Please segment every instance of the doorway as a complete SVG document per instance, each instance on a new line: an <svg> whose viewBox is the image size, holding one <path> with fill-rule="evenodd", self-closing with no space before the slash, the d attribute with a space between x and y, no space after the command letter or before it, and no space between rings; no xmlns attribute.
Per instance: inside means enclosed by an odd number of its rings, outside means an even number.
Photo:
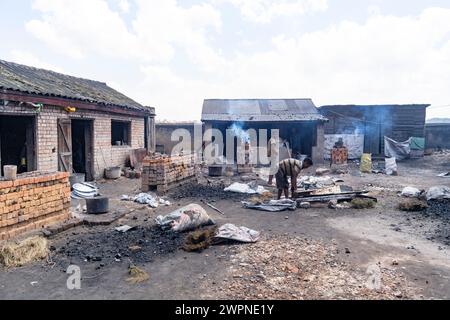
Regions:
<svg viewBox="0 0 450 320"><path fill-rule="evenodd" d="M72 160L72 167L74 173L82 173L86 174L86 180L91 182L94 178L93 153L93 120L71 120L71 128Z"/></svg>
<svg viewBox="0 0 450 320"><path fill-rule="evenodd" d="M0 165L1 175L3 175L3 166L8 165L13 165L17 166L17 172L20 173L28 172L36 170L35 130L35 117L25 116L0 116Z"/></svg>

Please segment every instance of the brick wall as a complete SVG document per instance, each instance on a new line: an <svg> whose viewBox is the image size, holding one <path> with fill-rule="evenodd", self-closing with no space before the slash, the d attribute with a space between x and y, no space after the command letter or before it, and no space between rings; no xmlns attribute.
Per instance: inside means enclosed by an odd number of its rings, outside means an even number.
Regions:
<svg viewBox="0 0 450 320"><path fill-rule="evenodd" d="M58 119L80 119L93 120L94 126L94 171L96 177L103 176L104 168L112 166L117 166L124 165L129 155L130 149L145 148L145 129L144 118L124 116L93 111L85 110L78 110L74 113L68 113L61 107L45 106L39 114L32 108L25 106L20 106L10 103L6 106L0 105L0 114L9 115L25 115L36 116L37 142L37 170L44 171L58 171L58 131L57 127ZM131 146L112 146L111 141L111 120L115 120L131 122Z"/></svg>
<svg viewBox="0 0 450 320"><path fill-rule="evenodd" d="M148 156L143 160L143 168L141 180L142 182L142 191L147 192L150 190L156 190L160 193L166 192L178 182L186 181L195 176L195 155L191 154L176 156L158 155Z"/></svg>
<svg viewBox="0 0 450 320"><path fill-rule="evenodd" d="M21 175L14 181L6 181L0 180L0 240L7 240L26 232L40 229L70 219L70 196L69 173L44 173L34 172Z"/></svg>

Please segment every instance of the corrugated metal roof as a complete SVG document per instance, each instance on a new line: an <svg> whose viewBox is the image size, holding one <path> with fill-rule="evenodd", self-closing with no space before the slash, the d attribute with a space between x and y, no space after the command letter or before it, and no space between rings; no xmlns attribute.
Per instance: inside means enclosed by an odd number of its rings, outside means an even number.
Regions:
<svg viewBox="0 0 450 320"><path fill-rule="evenodd" d="M372 108L401 107L426 107L426 108L430 106L430 104L379 104L375 105L325 105L320 107L320 109L344 108L350 108L354 107L361 108Z"/></svg>
<svg viewBox="0 0 450 320"><path fill-rule="evenodd" d="M148 112L153 112L153 108L145 107L101 82L74 77L47 70L27 66L0 60L0 89L12 90L30 94L49 96L71 99L91 103L114 106Z"/></svg>
<svg viewBox="0 0 450 320"><path fill-rule="evenodd" d="M202 121L231 121L258 122L281 121L324 121L327 119L321 115L311 99L208 99L204 101L202 115Z"/></svg>

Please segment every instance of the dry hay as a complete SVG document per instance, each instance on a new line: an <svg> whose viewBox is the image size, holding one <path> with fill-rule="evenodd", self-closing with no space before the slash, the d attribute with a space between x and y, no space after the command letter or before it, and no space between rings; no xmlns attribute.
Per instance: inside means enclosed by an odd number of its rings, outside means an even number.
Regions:
<svg viewBox="0 0 450 320"><path fill-rule="evenodd" d="M371 199L360 198L356 198L352 200L351 203L352 208L357 209L370 209L375 207L375 201Z"/></svg>
<svg viewBox="0 0 450 320"><path fill-rule="evenodd" d="M136 266L131 265L128 270L128 274L131 276L127 278L126 281L132 284L136 284L144 282L149 280L149 276L148 273Z"/></svg>
<svg viewBox="0 0 450 320"><path fill-rule="evenodd" d="M403 201L398 204L398 209L402 211L413 212L423 211L424 210L428 208L427 204L424 202L417 199L404 199Z"/></svg>
<svg viewBox="0 0 450 320"><path fill-rule="evenodd" d="M18 243L11 242L6 244L0 248L0 263L7 267L20 267L32 262L47 258L48 254L48 243L46 239L42 237L36 236L24 240Z"/></svg>
<svg viewBox="0 0 450 320"><path fill-rule="evenodd" d="M335 243L317 241L285 235L270 235L254 244L242 246L234 246L228 247L229 255L225 260L230 261L221 286L211 286L208 279L201 285L204 290L201 298L257 300L263 299L276 300L367 299L405 299L418 297L419 293L396 268L390 265L359 266L344 262L337 258L339 251ZM379 270L381 285L374 287L371 283L371 278L372 267Z"/></svg>
<svg viewBox="0 0 450 320"><path fill-rule="evenodd" d="M271 200L273 199L273 195L271 192L267 191L257 196L254 196L249 199L250 202L255 205L260 205L266 203Z"/></svg>
<svg viewBox="0 0 450 320"><path fill-rule="evenodd" d="M188 252L201 252L211 246L213 242L213 237L216 235L217 227L201 229L192 232L188 234L186 238L185 243L182 248L184 250Z"/></svg>

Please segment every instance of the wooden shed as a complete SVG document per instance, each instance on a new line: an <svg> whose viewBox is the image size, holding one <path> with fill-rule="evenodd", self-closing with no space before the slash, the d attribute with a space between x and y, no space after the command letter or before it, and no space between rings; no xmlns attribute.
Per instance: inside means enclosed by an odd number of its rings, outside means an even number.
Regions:
<svg viewBox="0 0 450 320"><path fill-rule="evenodd" d="M325 125L325 134L364 134L364 152L382 156L384 153L384 135L397 141L405 141L412 137L425 138L425 132L426 110L429 104L420 104L398 105L334 105L322 106L320 110L323 116L330 120Z"/></svg>

